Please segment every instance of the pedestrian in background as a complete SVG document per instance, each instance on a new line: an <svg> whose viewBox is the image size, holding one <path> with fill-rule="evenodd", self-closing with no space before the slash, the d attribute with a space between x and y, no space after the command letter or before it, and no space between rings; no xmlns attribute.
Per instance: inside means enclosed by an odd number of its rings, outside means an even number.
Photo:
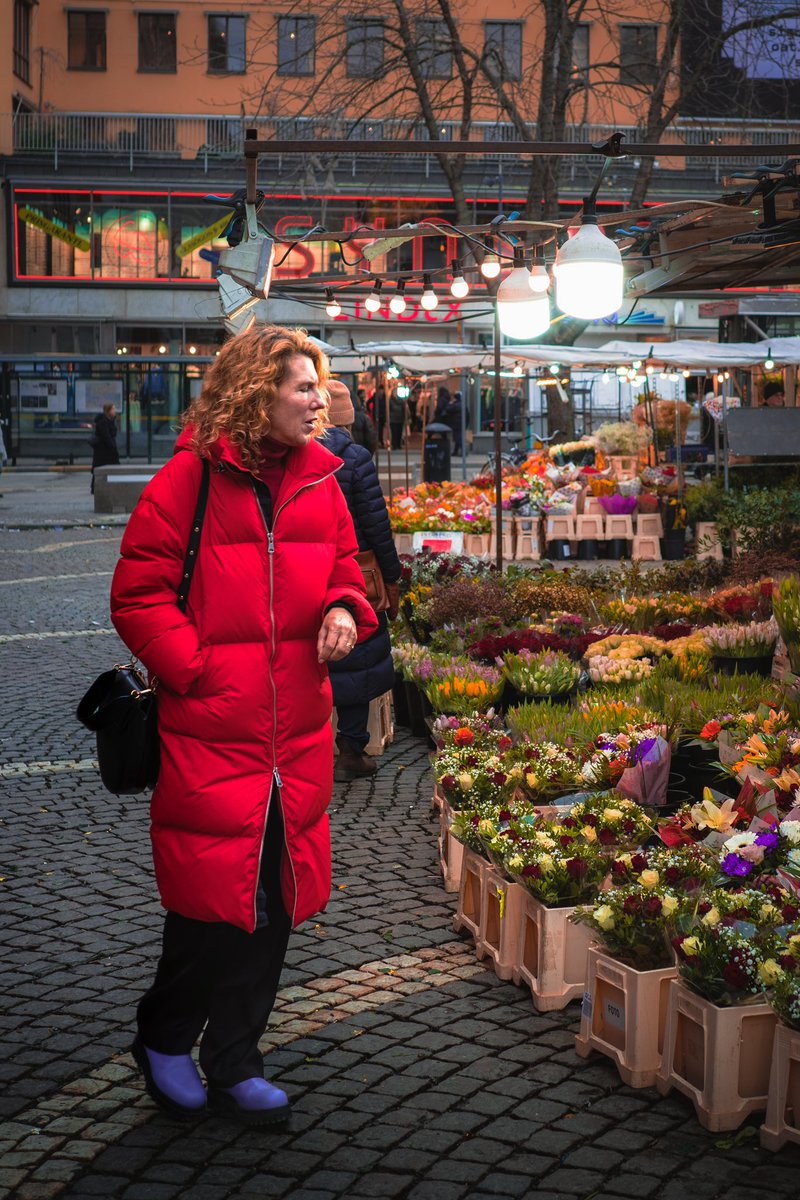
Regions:
<svg viewBox="0 0 800 1200"><path fill-rule="evenodd" d="M377 434L373 423L364 406L363 393L359 388L359 392L353 400L354 415L351 433L352 440L358 445L366 448L372 457L375 453L377 448Z"/></svg>
<svg viewBox="0 0 800 1200"><path fill-rule="evenodd" d="M365 448L354 444L350 434L355 412L348 389L337 379L328 383L330 398L328 417L332 427L326 431L322 442L345 463L336 476L352 517L360 550L374 552L390 598L390 615L397 615L401 566L394 541L385 500L372 457ZM369 741L368 722L370 701L391 689L394 677L386 613L378 613L378 631L330 667L333 695L338 721L337 744L339 752L334 771L335 779L342 781L375 774L377 761L365 752Z"/></svg>
<svg viewBox="0 0 800 1200"><path fill-rule="evenodd" d="M375 631L377 623L356 561L354 526L334 475L341 462L316 440L325 427L327 360L312 340L301 332L268 325L233 338L222 347L185 417L175 454L146 488L128 524L112 586L112 619L123 641L157 679L161 766L151 805L151 832L157 881L166 913L162 952L154 983L139 1004L133 1053L151 1097L171 1114L188 1120L209 1108L248 1123L273 1123L289 1116L287 1094L265 1081L259 1043L272 1009L291 929L327 905L331 883L328 807L332 786L331 691L327 668ZM175 603L205 460L210 464L210 490L186 613ZM198 1037L207 1093L191 1054Z"/></svg>
<svg viewBox="0 0 800 1200"><path fill-rule="evenodd" d="M91 483L90 488L92 495L94 492L95 478L94 474L96 467L119 464L120 460L117 443L116 405L112 402L104 404L102 412L96 415L94 422L95 431L91 439L92 451Z"/></svg>
<svg viewBox="0 0 800 1200"><path fill-rule="evenodd" d="M399 394L398 389L395 385L391 393L389 403L389 417L391 444L393 450L401 449L406 416L406 408L405 401Z"/></svg>
<svg viewBox="0 0 800 1200"><path fill-rule="evenodd" d="M456 391L447 406L444 420L453 433L454 445L453 454L461 455L462 445L462 432L463 400L461 391Z"/></svg>

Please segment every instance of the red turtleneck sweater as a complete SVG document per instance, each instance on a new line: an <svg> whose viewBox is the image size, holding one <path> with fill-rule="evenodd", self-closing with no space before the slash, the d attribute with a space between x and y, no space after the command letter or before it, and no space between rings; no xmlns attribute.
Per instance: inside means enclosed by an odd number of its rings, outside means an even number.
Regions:
<svg viewBox="0 0 800 1200"><path fill-rule="evenodd" d="M261 441L260 450L262 460L256 476L268 487L272 501L273 511L275 506L279 489L285 470L286 462L290 447L266 435Z"/></svg>

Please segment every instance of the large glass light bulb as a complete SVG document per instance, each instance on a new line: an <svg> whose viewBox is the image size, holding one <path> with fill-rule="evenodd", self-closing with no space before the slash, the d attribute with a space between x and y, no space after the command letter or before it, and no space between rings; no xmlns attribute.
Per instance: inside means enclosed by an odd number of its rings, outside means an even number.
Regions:
<svg viewBox="0 0 800 1200"><path fill-rule="evenodd" d="M326 312L329 318L334 319L343 313L341 305L335 297L331 289L327 289L326 296L327 294Z"/></svg>
<svg viewBox="0 0 800 1200"><path fill-rule="evenodd" d="M433 311L438 305L439 301L433 289L430 274L425 273L423 277L423 282L424 288L420 302L423 309L427 311Z"/></svg>
<svg viewBox="0 0 800 1200"><path fill-rule="evenodd" d="M623 270L620 249L594 223L586 222L558 251L554 268L556 284L556 303L565 314L580 319L596 319L611 315L620 308L623 296Z"/></svg>
<svg viewBox="0 0 800 1200"><path fill-rule="evenodd" d="M513 269L500 284L496 298L500 330L507 336L516 339L529 339L544 333L550 326L550 305L546 294L538 294L532 293L529 282L530 273L526 267L518 266Z"/></svg>

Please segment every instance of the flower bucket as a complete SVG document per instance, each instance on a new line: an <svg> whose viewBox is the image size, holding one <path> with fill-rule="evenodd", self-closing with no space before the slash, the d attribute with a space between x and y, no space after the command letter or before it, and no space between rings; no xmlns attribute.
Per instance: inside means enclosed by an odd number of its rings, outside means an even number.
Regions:
<svg viewBox="0 0 800 1200"><path fill-rule="evenodd" d="M577 686L567 691L561 692L536 695L520 692L507 678L504 683L501 703L501 707L504 712L513 707L517 707L526 703L539 703L566 704L570 703L577 693Z"/></svg>
<svg viewBox="0 0 800 1200"><path fill-rule="evenodd" d="M452 821L453 813L449 805L445 801L440 810L440 834L438 843L440 863L445 891L453 893L459 891L465 847L451 832L450 828Z"/></svg>
<svg viewBox="0 0 800 1200"><path fill-rule="evenodd" d="M453 917L453 928L458 933L465 931L471 935L477 943L481 923L482 905L484 894L484 877L487 873L496 874L491 864L472 850L462 845L461 868L456 888L458 895L456 912Z"/></svg>
<svg viewBox="0 0 800 1200"><path fill-rule="evenodd" d="M490 554L491 537L491 533L479 534L466 533L464 539L464 554L472 556L486 557Z"/></svg>
<svg viewBox="0 0 800 1200"><path fill-rule="evenodd" d="M760 1131L761 1147L775 1152L788 1142L800 1143L800 1032L779 1022L775 1032L766 1117Z"/></svg>
<svg viewBox="0 0 800 1200"><path fill-rule="evenodd" d="M410 732L417 737L425 737L428 733L428 728L425 719L420 691L416 683L407 680L404 685L405 689Z"/></svg>
<svg viewBox="0 0 800 1200"><path fill-rule="evenodd" d="M518 964L513 971L513 982L530 987L534 1006L539 1011L550 1011L564 1008L570 1001L582 997L585 985L587 952L593 933L587 926L571 923L569 917L575 910L574 906L558 908L548 908L526 891L522 908L518 948Z"/></svg>
<svg viewBox="0 0 800 1200"><path fill-rule="evenodd" d="M586 984L582 1003L580 1032L576 1036L576 1052L583 1058L596 1051L614 1060L621 1078L630 1087L646 1087L654 1085L661 1063L670 981L678 975L675 967L640 971L611 957L597 945L588 949Z"/></svg>
<svg viewBox="0 0 800 1200"><path fill-rule="evenodd" d="M711 1132L737 1129L750 1113L766 1109L768 1096L773 1041L778 1018L770 1005L761 1003L720 1007L691 991L681 979L671 980L662 1061L656 1082L659 1093L666 1094L674 1087L692 1100L700 1123Z"/></svg>
<svg viewBox="0 0 800 1200"><path fill-rule="evenodd" d="M526 890L522 885L505 880L498 872L490 867L484 874L482 880L481 913L479 930L476 939L476 952L479 959L491 958L497 977L503 980L512 979L514 972L518 967L519 933Z"/></svg>
<svg viewBox="0 0 800 1200"><path fill-rule="evenodd" d="M665 533L660 540L662 559L666 561L675 561L682 560L685 556L685 545L686 531L683 527L682 529L673 529Z"/></svg>
<svg viewBox="0 0 800 1200"><path fill-rule="evenodd" d="M712 656L712 666L723 675L731 676L738 674L757 674L764 677L768 677L772 675L773 654L764 655L739 657L729 656Z"/></svg>
<svg viewBox="0 0 800 1200"><path fill-rule="evenodd" d="M405 683L402 676L396 672L392 689L392 696L395 725L401 728L410 728L410 715Z"/></svg>

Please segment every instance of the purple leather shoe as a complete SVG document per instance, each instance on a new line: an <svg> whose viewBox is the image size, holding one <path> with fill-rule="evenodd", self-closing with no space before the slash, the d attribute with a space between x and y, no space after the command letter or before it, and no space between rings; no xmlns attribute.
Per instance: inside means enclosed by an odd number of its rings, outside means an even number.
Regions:
<svg viewBox="0 0 800 1200"><path fill-rule="evenodd" d="M288 1120L291 1110L286 1093L259 1077L253 1077L237 1084L230 1088L225 1088L209 1085L208 1094L209 1109L216 1114L232 1117L244 1123L263 1125L280 1123Z"/></svg>
<svg viewBox="0 0 800 1200"><path fill-rule="evenodd" d="M154 1051L145 1046L137 1036L131 1048L132 1055L144 1076L146 1091L158 1106L175 1118L183 1120L196 1119L206 1113L206 1092L191 1055L169 1055Z"/></svg>

